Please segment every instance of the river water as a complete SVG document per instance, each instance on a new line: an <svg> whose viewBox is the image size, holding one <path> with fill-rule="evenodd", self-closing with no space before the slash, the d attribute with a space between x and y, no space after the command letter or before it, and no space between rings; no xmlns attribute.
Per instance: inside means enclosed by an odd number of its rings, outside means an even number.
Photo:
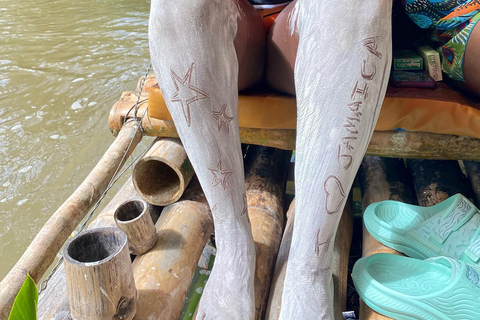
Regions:
<svg viewBox="0 0 480 320"><path fill-rule="evenodd" d="M139 77L144 74L149 63L147 28L148 24L149 0L30 0L12 1L0 0L0 280L11 269L38 231L51 215L85 178L114 139L108 129L107 119L110 109L123 91L134 90Z"/></svg>

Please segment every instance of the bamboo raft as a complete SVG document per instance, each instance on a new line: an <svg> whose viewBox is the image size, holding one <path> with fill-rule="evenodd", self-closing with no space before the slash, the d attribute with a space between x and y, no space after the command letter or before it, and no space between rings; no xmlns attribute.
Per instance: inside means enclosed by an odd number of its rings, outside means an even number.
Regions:
<svg viewBox="0 0 480 320"><path fill-rule="evenodd" d="M67 239L105 191L117 167L121 166L145 134L158 137L142 160L137 163L132 176L107 205L88 226L88 230L110 227L116 228L115 217L119 207L129 201L141 201L155 223L156 243L147 253L133 257L132 268L136 291L136 319L179 319L202 252L213 233L213 223L210 210L172 123L147 117L140 121L135 121L129 112L136 100L136 95L128 91L113 108L109 120L110 128L116 139L89 176L52 216L38 234L16 265L0 284L0 319L7 319L14 299L28 272L38 284ZM379 252L397 253L374 240L362 226L361 213L354 210L361 204L362 211L371 203L388 199L426 206L435 204L456 193L462 193L480 206L480 163L461 160L480 160L480 139L425 133L393 132L375 132L344 211L336 237L333 273L335 288L335 319L343 319L342 311L355 310L360 319L388 319L377 314L356 299L351 286L350 271L357 258ZM255 283L256 319L277 319L281 308L281 297L295 214L295 205L291 194L286 194L293 183L293 164L289 162L294 145L295 130L241 129L242 142L249 145L246 152L245 163L248 210L257 253ZM62 264L38 298L38 319L72 319L64 264ZM137 114L142 114L147 104L141 104ZM142 91L141 95L146 99L148 91Z"/></svg>

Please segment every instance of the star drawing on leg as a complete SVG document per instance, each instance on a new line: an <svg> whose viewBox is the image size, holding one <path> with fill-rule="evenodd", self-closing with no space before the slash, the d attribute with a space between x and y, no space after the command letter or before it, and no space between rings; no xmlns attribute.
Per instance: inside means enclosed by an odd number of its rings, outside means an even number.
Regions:
<svg viewBox="0 0 480 320"><path fill-rule="evenodd" d="M227 104L224 104L220 110L218 111L214 111L212 112L212 116L217 120L218 124L218 128L219 132L223 129L228 135L229 131L229 128L228 123L232 121L235 118L227 116L226 112Z"/></svg>
<svg viewBox="0 0 480 320"><path fill-rule="evenodd" d="M213 175L212 186L215 187L220 184L222 185L223 189L226 189L227 185L227 179L233 174L233 170L226 170L222 169L222 163L223 162L219 161L216 168L208 168L212 173Z"/></svg>
<svg viewBox="0 0 480 320"><path fill-rule="evenodd" d="M192 77L195 66L195 63L192 63L189 69L182 79L176 72L171 69L171 75L176 91L172 97L171 100L172 103L176 102L180 102L184 116L187 122L187 124L190 128L191 121L190 108L190 104L196 101L208 98L208 94L192 84Z"/></svg>

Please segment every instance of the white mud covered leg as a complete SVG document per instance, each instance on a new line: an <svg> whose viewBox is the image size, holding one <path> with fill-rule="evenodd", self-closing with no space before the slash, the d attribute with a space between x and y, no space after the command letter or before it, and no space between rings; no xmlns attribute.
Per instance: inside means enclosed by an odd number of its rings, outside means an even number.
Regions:
<svg viewBox="0 0 480 320"><path fill-rule="evenodd" d="M335 235L348 194L374 129L387 87L391 61L391 0L340 0L334 1L298 0L294 11L299 35L299 44L295 67L295 80L298 110L296 156L296 215L292 242L286 274L280 320L304 319L333 319L332 256Z"/></svg>
<svg viewBox="0 0 480 320"><path fill-rule="evenodd" d="M213 213L218 253L213 271L204 292L199 308L197 319L253 319L254 311L253 279L255 266L255 252L247 211L244 176L237 115L238 82L238 65L234 45L239 9L234 0L152 0L149 30L151 56L155 73L179 134L203 188Z"/></svg>

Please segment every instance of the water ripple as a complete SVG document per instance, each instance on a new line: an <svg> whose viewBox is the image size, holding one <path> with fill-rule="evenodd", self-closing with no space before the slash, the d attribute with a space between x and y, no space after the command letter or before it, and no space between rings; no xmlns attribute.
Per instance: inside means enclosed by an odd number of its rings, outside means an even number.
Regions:
<svg viewBox="0 0 480 320"><path fill-rule="evenodd" d="M138 78L144 73L149 61L147 32L149 4L146 0L23 0L3 2L0 11L0 124L0 257L0 279L9 271L39 229L56 209L86 177L113 139L107 129L107 118L111 107L123 91L134 89Z"/></svg>

